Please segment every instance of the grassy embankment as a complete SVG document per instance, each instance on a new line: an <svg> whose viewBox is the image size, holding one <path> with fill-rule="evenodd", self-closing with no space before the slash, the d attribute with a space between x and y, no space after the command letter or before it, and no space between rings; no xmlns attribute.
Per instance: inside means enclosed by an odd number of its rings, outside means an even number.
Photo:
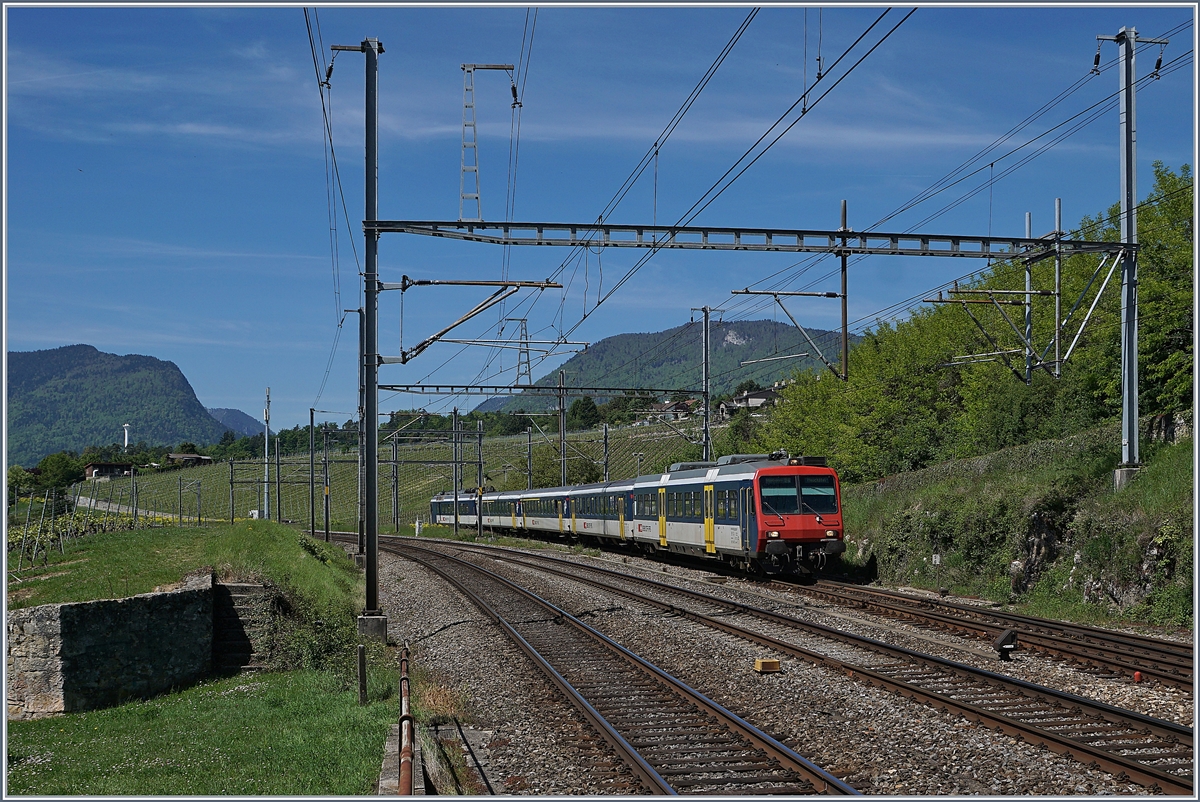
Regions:
<svg viewBox="0 0 1200 802"><path fill-rule="evenodd" d="M361 575L340 549L316 542L290 528L262 522L198 529L165 528L98 534L67 543L66 554L51 553L49 563L8 586L8 607L126 596L175 582L194 569L211 565L221 577L264 580L277 586L291 612L272 635L268 661L277 671L210 680L183 691L115 707L8 725L8 791L15 794L368 794L379 770L383 743L390 724L398 719L395 661L380 647L373 651L368 673L370 705L359 707L355 671L356 615L362 604Z"/></svg>
<svg viewBox="0 0 1200 802"><path fill-rule="evenodd" d="M864 569L871 560L882 582L929 588L947 587L955 594L1018 602L1030 614L1097 622L1112 620L1191 628L1192 620L1193 491L1192 440L1169 446L1146 442L1143 454L1144 467L1129 487L1118 493L1113 490L1113 473L1120 450L1118 433L1111 426L1065 438L1013 447L978 458L950 461L922 470L843 488L850 564ZM934 552L942 556L941 570L931 564Z"/></svg>

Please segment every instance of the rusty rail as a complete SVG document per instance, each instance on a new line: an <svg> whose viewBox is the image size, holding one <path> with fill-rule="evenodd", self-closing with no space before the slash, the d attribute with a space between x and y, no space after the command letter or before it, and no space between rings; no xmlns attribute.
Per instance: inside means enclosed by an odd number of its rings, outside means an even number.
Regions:
<svg viewBox="0 0 1200 802"><path fill-rule="evenodd" d="M408 673L409 650L406 644L400 654L400 694L401 704L399 721L401 744L399 756L399 772L398 795L412 796L413 792L413 747L415 736L415 725L410 706L410 683Z"/></svg>

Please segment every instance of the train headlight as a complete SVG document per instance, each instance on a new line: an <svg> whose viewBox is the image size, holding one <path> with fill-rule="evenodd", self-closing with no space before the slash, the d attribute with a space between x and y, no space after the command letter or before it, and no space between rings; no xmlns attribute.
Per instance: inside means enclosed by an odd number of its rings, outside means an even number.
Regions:
<svg viewBox="0 0 1200 802"><path fill-rule="evenodd" d="M828 538L837 538L837 532L833 530L826 530L825 535Z"/></svg>
<svg viewBox="0 0 1200 802"><path fill-rule="evenodd" d="M778 538L781 534L777 531L768 531L765 535L769 538Z"/></svg>

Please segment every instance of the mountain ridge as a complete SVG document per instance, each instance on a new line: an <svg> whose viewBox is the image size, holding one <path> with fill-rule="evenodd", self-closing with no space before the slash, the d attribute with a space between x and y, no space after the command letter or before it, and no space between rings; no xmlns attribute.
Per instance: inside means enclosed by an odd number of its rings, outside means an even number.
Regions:
<svg viewBox="0 0 1200 802"><path fill-rule="evenodd" d="M66 450L79 451L88 446L123 442L122 424L131 424L130 441L172 446L187 441L202 445L218 442L227 428L207 412L179 367L175 363L140 354L119 355L102 352L90 345L78 344L40 351L8 352L8 464L32 465L48 454Z"/></svg>
<svg viewBox="0 0 1200 802"><path fill-rule="evenodd" d="M556 386L558 371L565 371L567 387L650 387L662 389L699 390L702 383L702 323L696 321L659 332L618 334L600 340L534 382L538 387ZM789 377L797 370L825 369L799 330L792 326L769 320L715 322L710 323L710 385L713 396L731 393L743 380L752 379L765 386ZM540 411L554 407L558 403L553 397L521 395L489 398L476 407L474 411ZM840 333L810 328L808 332L828 359L836 363L840 355ZM740 362L807 352L807 358L785 359L741 367ZM851 335L851 345L858 341L858 337Z"/></svg>

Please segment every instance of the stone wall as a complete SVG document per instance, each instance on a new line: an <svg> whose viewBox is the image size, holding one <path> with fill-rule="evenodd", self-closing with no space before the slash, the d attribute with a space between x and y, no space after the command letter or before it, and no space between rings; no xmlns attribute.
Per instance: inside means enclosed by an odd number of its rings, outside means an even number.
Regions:
<svg viewBox="0 0 1200 802"><path fill-rule="evenodd" d="M213 631L213 581L209 571L187 577L177 588L120 599L47 605L11 611L7 615L7 707L9 719L37 718L56 713L93 709L117 704L133 698L145 698L198 681L211 672Z"/></svg>

